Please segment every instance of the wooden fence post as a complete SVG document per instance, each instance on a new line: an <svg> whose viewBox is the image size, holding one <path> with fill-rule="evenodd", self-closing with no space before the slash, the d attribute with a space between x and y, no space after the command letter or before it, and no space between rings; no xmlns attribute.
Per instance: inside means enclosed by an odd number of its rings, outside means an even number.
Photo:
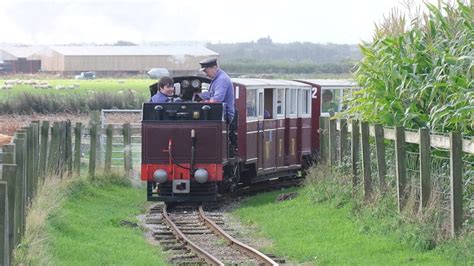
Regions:
<svg viewBox="0 0 474 266"><path fill-rule="evenodd" d="M369 198L372 190L371 165L370 167L370 149L369 136L370 138L369 131L369 126L367 122L361 122L361 134L362 156L362 162L364 191L364 195L366 199Z"/></svg>
<svg viewBox="0 0 474 266"><path fill-rule="evenodd" d="M332 167L336 164L337 156L336 157L337 151L337 134L336 129L337 121L331 117L329 120L329 162Z"/></svg>
<svg viewBox="0 0 474 266"><path fill-rule="evenodd" d="M395 129L395 149L396 165L397 187L398 211L401 212L405 204L406 197L405 193L406 181L407 183L406 176L406 153L405 134L404 127L398 125Z"/></svg>
<svg viewBox="0 0 474 266"><path fill-rule="evenodd" d="M386 165L385 153L384 136L384 130L382 125L378 124L374 125L375 133L376 152L377 162L377 166L379 181L379 183L381 190L385 190Z"/></svg>
<svg viewBox="0 0 474 266"><path fill-rule="evenodd" d="M124 140L123 138L124 148L124 166L126 174L130 176L133 165L132 167L132 159L131 138L131 128L129 123L125 123L127 124L123 124L123 134Z"/></svg>
<svg viewBox="0 0 474 266"><path fill-rule="evenodd" d="M357 164L359 160L359 153L360 145L359 140L360 142L359 135L359 123L357 120L353 120L351 126L352 126L351 139L351 157L353 181L353 187L355 187L358 183L358 173Z"/></svg>
<svg viewBox="0 0 474 266"><path fill-rule="evenodd" d="M39 160L38 161L39 155L39 122L35 121L30 124L30 126L32 129L32 147L31 147L33 155L32 178L32 195L30 196L34 197L36 194L38 188L39 178L38 174Z"/></svg>
<svg viewBox="0 0 474 266"><path fill-rule="evenodd" d="M92 179L96 178L95 177L96 163L97 143L97 133L98 125L93 123L90 126L90 148L89 153L90 151L89 158L89 174Z"/></svg>
<svg viewBox="0 0 474 266"><path fill-rule="evenodd" d="M49 143L49 138L48 140L50 126L49 121L43 121L41 127L40 133L40 137L41 141L40 142L40 146L39 167L39 176L41 177L41 181L44 182L44 179L46 174L46 170L47 154Z"/></svg>
<svg viewBox="0 0 474 266"><path fill-rule="evenodd" d="M8 210L8 222L9 220L8 228L8 232L10 255L14 246L13 242L14 240L14 222L15 202L15 198L16 176L16 171L15 144L6 144L2 146L3 154L3 165L2 180L7 182L8 190L8 203L9 201Z"/></svg>
<svg viewBox="0 0 474 266"><path fill-rule="evenodd" d="M80 174L81 160L82 153L81 155L81 147L82 127L82 123L76 123L74 130L75 137L74 150L74 169L75 175L79 176Z"/></svg>
<svg viewBox="0 0 474 266"><path fill-rule="evenodd" d="M15 224L15 232L18 237L15 241L15 244L19 244L20 240L24 233L26 224L26 203L27 205L26 189L26 134L22 129L16 132L14 143L16 144L16 157L17 171L15 193L15 209L18 210L15 214L14 222Z"/></svg>
<svg viewBox="0 0 474 266"><path fill-rule="evenodd" d="M66 146L66 123L65 121L61 121L59 127L59 146L58 167L58 174L61 179L63 178L64 173L67 168L67 160L66 155L67 157Z"/></svg>
<svg viewBox="0 0 474 266"><path fill-rule="evenodd" d="M8 221L9 216L8 211L9 207L8 200L8 185L5 181L0 181L0 215L0 231L0 263L3 265L10 265L9 242L9 233L8 229L9 225L9 219Z"/></svg>
<svg viewBox="0 0 474 266"><path fill-rule="evenodd" d="M430 178L431 170L431 157L430 152L431 154L430 139L430 130L427 128L420 128L419 131L419 138L420 136L419 142L420 142L419 146L420 158L420 199L421 203L420 206L420 210L423 210L427 205L430 196L431 188L431 182Z"/></svg>
<svg viewBox="0 0 474 266"><path fill-rule="evenodd" d="M8 228L7 233L8 231L8 243L9 248L8 253L11 256L14 246L14 221L15 203L16 169L17 168L16 164L2 164L2 180L6 182L7 186L7 192L8 212L5 212L6 215L8 215L8 222L6 225Z"/></svg>
<svg viewBox="0 0 474 266"><path fill-rule="evenodd" d="M95 168L100 167L102 164L102 158L101 154L102 154L101 150L102 146L101 138L102 134L101 117L101 112L99 111L94 111L90 112L90 117L89 125L92 126L92 124L98 125L96 135L97 133L96 144L96 153L95 151L96 157L95 164Z"/></svg>
<svg viewBox="0 0 474 266"><path fill-rule="evenodd" d="M15 152L15 144L13 143L9 143L11 144L5 144L2 146L3 156L3 163L6 164L14 164L16 163Z"/></svg>
<svg viewBox="0 0 474 266"><path fill-rule="evenodd" d="M34 157L33 146L34 146L33 137L33 129L30 125L27 129L26 150L26 173L27 171L26 184L25 182L27 194L26 195L28 204L32 201L33 193L34 163L33 161L37 158Z"/></svg>
<svg viewBox="0 0 474 266"><path fill-rule="evenodd" d="M339 159L341 163L344 163L345 156L347 155L348 151L347 139L348 133L347 120L345 119L341 119L340 122L340 151L339 155L340 157Z"/></svg>
<svg viewBox="0 0 474 266"><path fill-rule="evenodd" d="M450 188L451 218L451 234L454 239L462 226L463 218L463 206L462 173L463 169L462 154L462 136L460 132L451 132L450 135Z"/></svg>
<svg viewBox="0 0 474 266"><path fill-rule="evenodd" d="M113 133L114 127L112 124L108 124L106 130L106 141L105 160L105 171L108 172L111 170L112 155L113 139Z"/></svg>
<svg viewBox="0 0 474 266"><path fill-rule="evenodd" d="M328 138L329 118L327 117L320 117L320 149L321 159L322 163L328 163L329 153L329 136Z"/></svg>
<svg viewBox="0 0 474 266"><path fill-rule="evenodd" d="M59 173L59 158L60 134L60 122L54 122L51 131L51 143L49 148L48 165L48 174L52 175L53 176Z"/></svg>
<svg viewBox="0 0 474 266"><path fill-rule="evenodd" d="M72 150L72 141L71 126L71 122L69 119L65 124L65 146L66 144L65 151L65 157L67 169L67 175L68 177L72 176L73 163Z"/></svg>

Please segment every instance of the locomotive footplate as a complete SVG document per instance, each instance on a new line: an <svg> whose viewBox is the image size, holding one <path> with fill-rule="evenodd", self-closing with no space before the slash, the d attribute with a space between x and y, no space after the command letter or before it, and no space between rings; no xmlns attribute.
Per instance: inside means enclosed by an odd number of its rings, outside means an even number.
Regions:
<svg viewBox="0 0 474 266"><path fill-rule="evenodd" d="M209 182L202 184L198 183L194 181L186 180L174 180L171 182L167 182L158 185L158 189L156 190L156 185L152 182L148 182L147 189L147 195L148 201L180 202L196 202L215 201L217 200L218 188L216 182Z"/></svg>

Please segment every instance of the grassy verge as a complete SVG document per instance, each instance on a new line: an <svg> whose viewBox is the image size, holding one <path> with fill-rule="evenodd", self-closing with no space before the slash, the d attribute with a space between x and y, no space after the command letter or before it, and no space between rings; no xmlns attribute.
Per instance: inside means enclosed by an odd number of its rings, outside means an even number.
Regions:
<svg viewBox="0 0 474 266"><path fill-rule="evenodd" d="M391 206L390 200L386 200L381 208L379 203L364 207L351 197L350 189L341 182L328 185L332 173L319 169L313 172L323 176L327 174L328 180L311 181L303 188L297 189L299 196L293 200L281 202L275 202L275 198L282 192L274 192L250 198L234 213L244 222L257 225L262 235L272 240L273 246L268 251L288 258L299 263L308 263L322 265L344 265L348 264L359 265L398 265L402 264L431 265L463 265L472 263L472 255L469 250L473 250L473 237L468 235L462 239L449 242L440 243L435 247L429 247L421 244L425 238L420 229L423 225L403 224L398 216L392 212L380 213L387 210L386 206Z"/></svg>
<svg viewBox="0 0 474 266"><path fill-rule="evenodd" d="M18 264L38 265L143 265L166 265L163 254L158 247L151 246L144 238L142 230L134 225L137 221L136 215L144 213L145 199L142 189L133 188L121 182L113 182L102 179L93 183L83 180L72 181L67 185L63 185L60 190L51 194L63 194L51 202L52 207L38 209L37 213L43 213L42 225L35 231L41 231L41 234L28 240L22 245L26 248L18 250L17 259ZM31 247L38 251L31 253ZM34 206L32 212L37 208L42 206Z"/></svg>

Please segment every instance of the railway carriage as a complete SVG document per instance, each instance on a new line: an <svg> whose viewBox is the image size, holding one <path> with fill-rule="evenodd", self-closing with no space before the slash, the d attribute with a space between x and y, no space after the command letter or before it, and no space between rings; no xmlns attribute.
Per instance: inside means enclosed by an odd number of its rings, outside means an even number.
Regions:
<svg viewBox="0 0 474 266"><path fill-rule="evenodd" d="M233 79L236 99L236 109L245 111L238 119L239 152L240 168L240 181L246 184L250 184L257 181L287 176L297 175L305 158L309 158L314 151L311 150L311 86L294 81L257 79Z"/></svg>
<svg viewBox="0 0 474 266"><path fill-rule="evenodd" d="M296 81L260 79L231 79L234 85L235 105L237 112L233 126L229 125L224 118L224 107L222 103L196 102L196 95L209 87L210 79L188 75L187 77L174 77L176 93L184 101L177 103L144 103L143 108L142 131L142 164L141 179L147 182L147 199L151 201L182 202L216 200L219 194L231 191L238 185L249 185L266 180L299 176L302 170L310 164L319 149L319 118L321 114L321 86L313 80ZM149 87L152 95L157 92L157 83Z"/></svg>

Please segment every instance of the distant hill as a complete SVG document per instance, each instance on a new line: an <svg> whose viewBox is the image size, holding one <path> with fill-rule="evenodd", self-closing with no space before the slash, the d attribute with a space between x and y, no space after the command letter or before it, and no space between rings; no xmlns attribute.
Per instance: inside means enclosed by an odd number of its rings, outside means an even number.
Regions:
<svg viewBox="0 0 474 266"><path fill-rule="evenodd" d="M209 42L206 46L210 49L217 52L221 55L221 65L228 71L236 73L249 73L260 74L265 73L288 74L294 73L299 74L335 73L333 74L349 73L355 62L359 61L362 57L357 45L345 44L322 44L305 42L283 43L273 43L270 38L262 38L255 42L213 44Z"/></svg>
<svg viewBox="0 0 474 266"><path fill-rule="evenodd" d="M220 53L223 61L246 61L250 60L277 61L284 60L290 62L310 62L322 64L325 63L338 63L348 61L359 61L362 57L357 45L341 44L330 44L306 43L296 42L287 44L283 43L248 42L246 43L218 44L207 44L208 48Z"/></svg>

